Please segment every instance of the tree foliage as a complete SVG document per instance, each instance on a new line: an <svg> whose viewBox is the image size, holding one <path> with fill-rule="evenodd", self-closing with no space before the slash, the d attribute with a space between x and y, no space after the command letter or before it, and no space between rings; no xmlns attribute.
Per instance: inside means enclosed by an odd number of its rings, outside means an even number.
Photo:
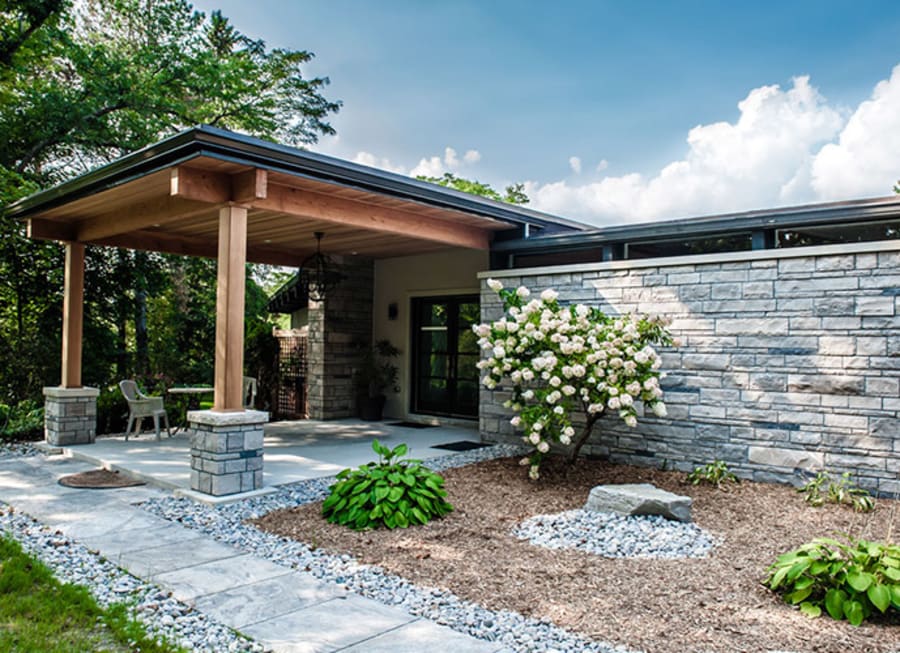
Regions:
<svg viewBox="0 0 900 653"><path fill-rule="evenodd" d="M523 183L517 183L506 186L502 194L488 184L473 180L465 179L447 171L441 177L418 176L417 179L456 190L498 201L521 205L527 204L530 200L525 192Z"/></svg>
<svg viewBox="0 0 900 653"><path fill-rule="evenodd" d="M325 77L306 78L302 70L314 55L307 51L266 47L264 42L245 35L219 11L207 17L184 0L8 0L0 5L0 198L0 207L188 127L204 123L298 146L314 143L320 135L335 133L328 120L341 104L324 98ZM86 266L84 382L104 386L115 378L136 373L170 372L188 383L211 378L215 289L215 263L108 248L89 248ZM0 401L40 398L40 386L58 382L61 310L62 254L58 245L27 240L22 224L7 218L0 209ZM258 291L251 276L247 286L250 296ZM248 300L248 308L260 309L260 302Z"/></svg>

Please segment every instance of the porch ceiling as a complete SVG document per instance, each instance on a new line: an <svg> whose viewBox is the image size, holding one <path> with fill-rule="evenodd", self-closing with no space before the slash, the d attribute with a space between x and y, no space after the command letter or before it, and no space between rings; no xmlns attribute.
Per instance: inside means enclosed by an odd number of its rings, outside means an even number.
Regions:
<svg viewBox="0 0 900 653"><path fill-rule="evenodd" d="M315 231L325 232L324 249L330 253L380 258L435 251L449 247L488 248L492 231L511 228L509 224L456 211L427 206L374 193L205 157L197 157L182 165L170 167L44 211L28 219L31 237L212 257L217 255L218 210L231 202L248 207L247 255L249 261L296 266L315 249Z"/></svg>
<svg viewBox="0 0 900 653"><path fill-rule="evenodd" d="M248 261L295 266L315 250L314 231L324 231L323 249L330 254L383 258L430 252L453 247L488 249L496 231L514 228L516 223L486 215L327 179L318 178L279 166L266 167L204 149L132 175L112 175L104 182L68 190L65 184L43 199L42 194L10 208L12 214L27 218L30 237L208 257L216 257L220 207L232 205L248 208L247 257ZM408 179L410 186L421 183Z"/></svg>

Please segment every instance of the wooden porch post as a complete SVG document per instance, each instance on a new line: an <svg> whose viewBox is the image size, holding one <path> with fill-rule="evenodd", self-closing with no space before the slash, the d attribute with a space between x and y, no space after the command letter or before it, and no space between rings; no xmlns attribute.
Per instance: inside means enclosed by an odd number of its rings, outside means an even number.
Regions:
<svg viewBox="0 0 900 653"><path fill-rule="evenodd" d="M82 349L84 270L85 248L84 244L75 242L66 243L62 335L62 360L61 387L66 388L80 388L82 384Z"/></svg>
<svg viewBox="0 0 900 653"><path fill-rule="evenodd" d="M217 299L214 411L243 411L242 387L243 383L245 276L247 225L247 208L235 206L227 206L220 210L219 221Z"/></svg>

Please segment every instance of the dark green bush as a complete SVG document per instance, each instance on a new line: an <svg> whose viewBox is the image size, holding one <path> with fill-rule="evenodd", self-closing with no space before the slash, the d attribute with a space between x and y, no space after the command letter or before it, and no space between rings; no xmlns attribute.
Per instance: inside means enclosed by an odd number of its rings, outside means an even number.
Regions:
<svg viewBox="0 0 900 653"><path fill-rule="evenodd" d="M337 475L338 481L330 487L330 494L323 504L322 513L330 522L346 525L356 530L361 530L385 526L390 529L425 523L436 517L441 517L454 509L444 498L447 494L443 487L443 479L416 460L398 460L408 452L407 445L401 444L391 450L374 440L372 447L379 456L378 462L370 462L354 470L346 469Z"/></svg>
<svg viewBox="0 0 900 653"><path fill-rule="evenodd" d="M30 400L24 400L13 406L0 403L0 440L14 441L19 440L37 440L43 436L44 409L37 402Z"/></svg>
<svg viewBox="0 0 900 653"><path fill-rule="evenodd" d="M129 411L127 403L118 386L115 385L101 389L97 401L97 434L120 433L125 431Z"/></svg>
<svg viewBox="0 0 900 653"><path fill-rule="evenodd" d="M820 617L823 608L835 620L847 619L855 627L875 613L897 612L900 607L900 546L887 543L848 539L846 543L829 538L819 538L779 557L771 567L765 584L771 589L784 595L785 602L798 606L803 613L811 617Z"/></svg>

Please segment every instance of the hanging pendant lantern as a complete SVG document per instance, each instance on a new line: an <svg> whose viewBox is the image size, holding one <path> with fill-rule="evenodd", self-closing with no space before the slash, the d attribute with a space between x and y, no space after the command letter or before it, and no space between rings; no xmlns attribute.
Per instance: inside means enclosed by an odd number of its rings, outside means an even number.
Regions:
<svg viewBox="0 0 900 653"><path fill-rule="evenodd" d="M301 280L306 287L309 299L316 302L323 301L328 293L336 287L346 276L337 270L334 262L328 255L321 253L321 242L325 232L318 232L313 233L317 241L316 253L308 257L302 262L300 270Z"/></svg>

